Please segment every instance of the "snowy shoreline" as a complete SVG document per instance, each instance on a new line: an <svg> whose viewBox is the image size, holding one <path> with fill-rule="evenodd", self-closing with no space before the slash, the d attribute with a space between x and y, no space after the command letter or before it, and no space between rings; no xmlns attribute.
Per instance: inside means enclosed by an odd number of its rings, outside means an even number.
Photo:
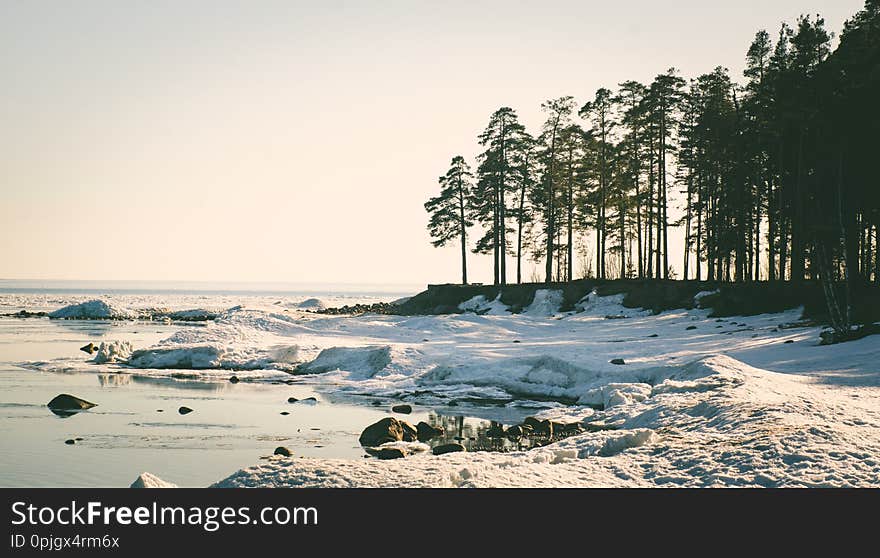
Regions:
<svg viewBox="0 0 880 558"><path fill-rule="evenodd" d="M710 318L707 309L673 310L656 314L622 307L620 296L588 296L571 312L560 313L556 295L545 291L521 314L509 314L499 300L469 300L463 309L471 313L435 316L323 316L298 310L280 311L277 306L233 307L202 327L186 327L153 347L133 348L140 357L127 362L82 365L106 367L113 372L164 375L186 370L195 377L228 377L231 369L241 369L256 381L301 372L320 389L340 396L365 394L427 406L457 404L464 412L471 401L485 399L534 408L536 417L562 421L600 421L618 430L578 434L542 448L522 452L415 455L393 461L308 459L276 457L238 471L213 486L880 486L880 374L875 364L880 356L880 339L875 336L835 346L818 347L819 327L798 325L801 310L726 319ZM59 363L34 363L35 369L50 370Z"/></svg>

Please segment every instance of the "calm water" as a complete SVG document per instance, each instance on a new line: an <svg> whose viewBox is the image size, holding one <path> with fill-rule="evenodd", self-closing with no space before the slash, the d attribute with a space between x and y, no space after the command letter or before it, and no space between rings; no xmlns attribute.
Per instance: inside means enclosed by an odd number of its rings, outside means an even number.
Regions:
<svg viewBox="0 0 880 558"><path fill-rule="evenodd" d="M128 486L144 470L183 486L206 486L246 466L254 465L280 445L290 448L296 456L361 459L366 455L356 440L364 427L388 415L389 402L366 397L362 404L331 402L308 385L193 380L90 372L89 355L78 350L84 343L123 339L143 347L154 343L183 327L200 327L139 322L64 321L0 318L0 448L0 487ZM445 426L447 435L434 443L458 441L469 447L486 442L480 436L490 425L490 421L437 414L433 409L417 408L406 419L414 424L421 420ZM69 393L98 404L95 408L62 419L49 411L45 404L59 393ZM61 358L78 361L75 372L44 372L22 365ZM317 397L318 404L287 403L288 397ZM195 411L181 416L176 410L183 405ZM83 438L74 445L67 445L64 440Z"/></svg>

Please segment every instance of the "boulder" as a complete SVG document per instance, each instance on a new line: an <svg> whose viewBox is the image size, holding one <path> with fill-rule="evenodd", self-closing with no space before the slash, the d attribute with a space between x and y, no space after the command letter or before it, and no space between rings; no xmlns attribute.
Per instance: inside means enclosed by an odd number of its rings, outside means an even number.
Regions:
<svg viewBox="0 0 880 558"><path fill-rule="evenodd" d="M287 401L289 402L287 403L295 403L299 400L297 398L293 397L289 397Z"/></svg>
<svg viewBox="0 0 880 558"><path fill-rule="evenodd" d="M381 448L375 452L376 457L383 460L392 459L404 458L406 455L402 449L396 448Z"/></svg>
<svg viewBox="0 0 880 558"><path fill-rule="evenodd" d="M362 446L369 447L376 447L388 442L407 441L407 442L417 440L417 430L411 425L405 422L392 417L387 417L367 427L362 433L359 438L359 442Z"/></svg>
<svg viewBox="0 0 880 558"><path fill-rule="evenodd" d="M553 423L549 420L540 420L533 417L527 417L523 422L523 426L531 430L531 432L537 435L552 437L554 432Z"/></svg>
<svg viewBox="0 0 880 558"><path fill-rule="evenodd" d="M93 343L91 342L86 345L80 348L80 350L87 353L91 355L98 351L98 347Z"/></svg>
<svg viewBox="0 0 880 558"><path fill-rule="evenodd" d="M236 384L240 382L240 379L236 376L234 375L229 378L229 382L233 384Z"/></svg>
<svg viewBox="0 0 880 558"><path fill-rule="evenodd" d="M423 421L416 424L417 436L418 441L422 442L426 442L430 440L443 435L445 430L441 427L435 427Z"/></svg>
<svg viewBox="0 0 880 558"><path fill-rule="evenodd" d="M697 326L692 325L687 327L686 326L686 330L696 330L697 328Z"/></svg>
<svg viewBox="0 0 880 558"><path fill-rule="evenodd" d="M78 411L88 409L98 405L68 394L60 394L51 400L47 405L52 411Z"/></svg>
<svg viewBox="0 0 880 558"><path fill-rule="evenodd" d="M74 439L67 439L66 441L65 439L65 444L70 445L72 445L76 444L76 440Z"/></svg>
<svg viewBox="0 0 880 558"><path fill-rule="evenodd" d="M396 405L392 406L391 410L395 413L406 414L410 414L412 411L412 407L407 404Z"/></svg>
<svg viewBox="0 0 880 558"><path fill-rule="evenodd" d="M190 408L185 406L181 406L178 410L179 414L184 415L188 414L194 411Z"/></svg>
<svg viewBox="0 0 880 558"><path fill-rule="evenodd" d="M281 446L279 446L274 450L273 455L280 455L285 457L289 457L293 454L291 452L288 448Z"/></svg>
<svg viewBox="0 0 880 558"><path fill-rule="evenodd" d="M448 443L450 444L445 444L434 447L432 451L434 455L440 455L448 453L457 452L463 452L467 451L465 447L458 443Z"/></svg>
<svg viewBox="0 0 880 558"><path fill-rule="evenodd" d="M625 365L626 363L624 359L620 358L615 358L610 361L609 360L610 364L617 365Z"/></svg>

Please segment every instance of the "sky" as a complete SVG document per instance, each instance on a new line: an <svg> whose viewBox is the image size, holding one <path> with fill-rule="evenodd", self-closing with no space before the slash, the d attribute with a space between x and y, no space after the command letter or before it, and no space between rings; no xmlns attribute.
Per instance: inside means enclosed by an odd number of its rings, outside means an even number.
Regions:
<svg viewBox="0 0 880 558"><path fill-rule="evenodd" d="M745 53L755 32L765 28L774 35L782 21L793 22L799 14L823 14L829 29L839 33L844 21L863 6L862 0L625 1L266 1L83 1L0 0L0 243L0 279L32 279L238 281L308 283L414 284L454 282L460 279L458 248L430 246L423 203L438 192L437 180L457 153L471 160L479 151L476 137L497 107L512 106L532 132L542 123L541 101L572 94L581 105L598 90L632 78L645 82L674 66L688 79L722 65L740 77ZM470 255L470 280L492 282L491 257ZM680 260L681 239L670 234L672 261Z"/></svg>

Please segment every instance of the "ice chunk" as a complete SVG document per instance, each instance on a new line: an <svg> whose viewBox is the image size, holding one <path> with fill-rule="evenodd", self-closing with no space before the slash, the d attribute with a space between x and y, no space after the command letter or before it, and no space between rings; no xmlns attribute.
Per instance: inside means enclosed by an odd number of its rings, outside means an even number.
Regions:
<svg viewBox="0 0 880 558"><path fill-rule="evenodd" d="M535 293L533 301L525 310L523 314L534 316L551 316L557 314L563 302L563 294L561 290L538 289Z"/></svg>
<svg viewBox="0 0 880 558"><path fill-rule="evenodd" d="M209 345L181 347L162 347L133 351L127 363L136 368L151 368L164 369L168 368L181 369L208 369L221 367L224 351L217 347Z"/></svg>
<svg viewBox="0 0 880 558"><path fill-rule="evenodd" d="M70 305L49 313L49 317L55 319L134 319L138 316L128 309L112 306L105 301L97 299L81 303Z"/></svg>
<svg viewBox="0 0 880 558"><path fill-rule="evenodd" d="M109 342L102 342L94 359L95 364L114 363L124 361L131 356L133 349L132 344L127 341L113 341Z"/></svg>
<svg viewBox="0 0 880 558"><path fill-rule="evenodd" d="M339 370L349 372L354 375L364 377L371 377L391 363L390 346L370 346L368 347L335 347L322 350L316 359L310 362L302 365L297 369L297 374L319 374Z"/></svg>

